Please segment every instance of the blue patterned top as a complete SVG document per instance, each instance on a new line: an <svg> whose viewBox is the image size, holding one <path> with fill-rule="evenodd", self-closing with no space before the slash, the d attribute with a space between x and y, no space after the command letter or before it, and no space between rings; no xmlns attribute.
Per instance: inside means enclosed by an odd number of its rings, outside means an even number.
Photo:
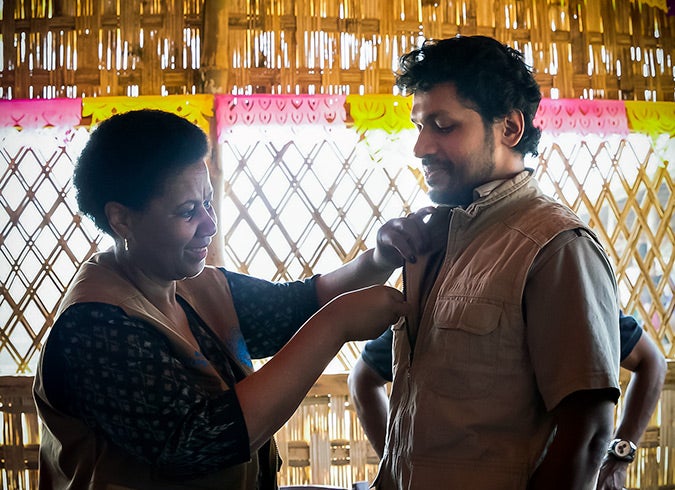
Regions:
<svg viewBox="0 0 675 490"><path fill-rule="evenodd" d="M194 372L174 355L170 342L148 322L127 316L120 307L102 303L80 303L71 306L58 318L50 333L43 358L44 383L47 394L55 407L83 421L110 441L140 460L157 467L168 475L188 478L250 460L249 441L244 419L234 390L225 391L214 398L194 377ZM285 283L275 283L221 269L227 277L247 351L236 353L239 358L262 358L274 355L318 308L314 279ZM202 353L231 387L244 376L223 345L186 302L178 298Z"/></svg>

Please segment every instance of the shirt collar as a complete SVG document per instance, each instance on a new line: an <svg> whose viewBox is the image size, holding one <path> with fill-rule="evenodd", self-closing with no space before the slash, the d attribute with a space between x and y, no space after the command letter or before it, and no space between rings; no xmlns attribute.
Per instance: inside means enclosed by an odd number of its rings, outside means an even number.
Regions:
<svg viewBox="0 0 675 490"><path fill-rule="evenodd" d="M474 197L474 201L480 198L486 197L500 185L508 180L506 179L499 179L481 185L474 189L473 193Z"/></svg>
<svg viewBox="0 0 675 490"><path fill-rule="evenodd" d="M529 168L526 168L515 177L510 178L506 179L499 179L488 182L477 187L473 190L474 201L488 196L489 195L502 184L509 181L519 181L527 176L532 174L533 170Z"/></svg>

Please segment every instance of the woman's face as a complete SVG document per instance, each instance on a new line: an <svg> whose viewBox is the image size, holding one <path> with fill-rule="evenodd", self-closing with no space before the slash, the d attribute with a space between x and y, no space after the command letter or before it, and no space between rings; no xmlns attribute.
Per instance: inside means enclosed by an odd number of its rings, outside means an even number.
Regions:
<svg viewBox="0 0 675 490"><path fill-rule="evenodd" d="M160 282L176 280L194 276L200 273L204 267L208 246L217 229L217 220L212 204L213 192L206 163L202 160L187 167L165 183L163 194L151 200L144 210L132 212L131 227L131 235L128 239L129 256L133 263L150 279Z"/></svg>

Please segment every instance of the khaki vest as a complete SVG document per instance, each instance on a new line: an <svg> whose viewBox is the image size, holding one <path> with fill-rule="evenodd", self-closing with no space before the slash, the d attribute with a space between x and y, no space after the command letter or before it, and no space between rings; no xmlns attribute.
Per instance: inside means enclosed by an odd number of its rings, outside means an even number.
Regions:
<svg viewBox="0 0 675 490"><path fill-rule="evenodd" d="M91 430L79 420L61 412L51 405L42 383L41 361L35 379L34 393L39 416L43 423L40 451L39 489L174 490L200 489L253 490L258 489L259 457L271 482L266 488L276 488L277 455L273 440L267 444L247 462L195 479L181 481L167 480L156 470L128 455ZM84 302L100 302L120 306L127 315L147 321L168 338L178 356L188 361L193 361L199 350L194 342L182 336L176 326L156 308L118 272L111 252L103 252L94 256L82 266L59 307L59 315L72 304ZM186 300L203 320L226 345L235 360L236 345L242 343L242 338L227 281L221 270L207 266L197 277L177 282L177 294ZM211 386L215 394L229 388L209 362L186 362L200 374L205 386ZM239 367L248 374L252 371L243 362Z"/></svg>
<svg viewBox="0 0 675 490"><path fill-rule="evenodd" d="M377 490L437 489L524 490L552 432L551 421L539 397L523 334L522 299L528 272L538 252L553 238L564 230L587 227L568 209L543 196L529 173L523 172L466 208L440 208L429 224L438 227L433 233L442 237L430 255L419 257L415 264L405 264L404 285L407 300L416 310L394 328L394 364L387 441L376 484ZM421 295L427 281L428 298L423 306ZM435 265L428 262L435 251L440 258Z"/></svg>

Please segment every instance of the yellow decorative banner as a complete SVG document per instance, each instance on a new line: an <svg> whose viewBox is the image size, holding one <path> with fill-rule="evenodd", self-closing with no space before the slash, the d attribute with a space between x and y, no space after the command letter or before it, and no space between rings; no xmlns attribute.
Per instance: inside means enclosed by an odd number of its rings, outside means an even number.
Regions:
<svg viewBox="0 0 675 490"><path fill-rule="evenodd" d="M663 134L668 134L672 137L675 137L675 103L669 102L625 101L626 113L630 130L634 132L646 133L653 137Z"/></svg>
<svg viewBox="0 0 675 490"><path fill-rule="evenodd" d="M371 129L382 129L391 133L415 127L410 120L410 113L412 105L412 97L408 97L385 94L378 95L350 95L345 98L348 109L348 113L357 131L361 133Z"/></svg>
<svg viewBox="0 0 675 490"><path fill-rule="evenodd" d="M185 118L200 127L210 137L210 121L213 117L214 96L207 94L193 95L145 96L133 97L119 96L86 98L82 98L82 118L91 117L91 127L114 115L140 109L154 109L167 111Z"/></svg>
<svg viewBox="0 0 675 490"><path fill-rule="evenodd" d="M668 12L668 9L667 0L637 0L637 3L641 5L646 5L652 7L657 8L666 12ZM635 0L631 1L635 2Z"/></svg>

